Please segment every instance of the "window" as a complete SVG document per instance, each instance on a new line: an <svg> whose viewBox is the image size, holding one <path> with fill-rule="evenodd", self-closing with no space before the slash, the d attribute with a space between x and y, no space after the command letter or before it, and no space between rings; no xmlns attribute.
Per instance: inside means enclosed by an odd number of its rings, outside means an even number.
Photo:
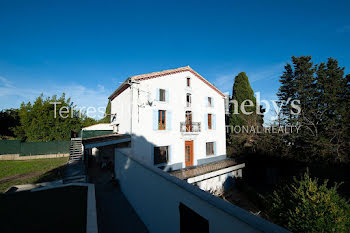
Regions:
<svg viewBox="0 0 350 233"><path fill-rule="evenodd" d="M208 129L212 129L212 114L208 114Z"/></svg>
<svg viewBox="0 0 350 233"><path fill-rule="evenodd" d="M160 164L167 163L168 161L168 146L163 146L159 147L154 147L154 163L155 165Z"/></svg>
<svg viewBox="0 0 350 233"><path fill-rule="evenodd" d="M189 77L187 79L187 87L191 87L190 86L191 82L190 84L191 81Z"/></svg>
<svg viewBox="0 0 350 233"><path fill-rule="evenodd" d="M209 233L209 224L208 220L203 217L196 212L180 202L179 208L180 216L180 233L191 233L196 232L205 233Z"/></svg>
<svg viewBox="0 0 350 233"><path fill-rule="evenodd" d="M166 100L166 93L165 95L166 91L165 89L159 89L159 101L165 102Z"/></svg>
<svg viewBox="0 0 350 233"><path fill-rule="evenodd" d="M186 98L186 107L191 107L191 94L187 93Z"/></svg>
<svg viewBox="0 0 350 233"><path fill-rule="evenodd" d="M206 145L206 154L207 156L214 155L214 142L207 142Z"/></svg>
<svg viewBox="0 0 350 233"><path fill-rule="evenodd" d="M186 132L192 132L192 112L190 111L186 111Z"/></svg>
<svg viewBox="0 0 350 233"><path fill-rule="evenodd" d="M211 107L212 105L212 97L208 97L208 106Z"/></svg>
<svg viewBox="0 0 350 233"><path fill-rule="evenodd" d="M158 113L158 130L165 130L166 128L166 111L164 110L159 110Z"/></svg>

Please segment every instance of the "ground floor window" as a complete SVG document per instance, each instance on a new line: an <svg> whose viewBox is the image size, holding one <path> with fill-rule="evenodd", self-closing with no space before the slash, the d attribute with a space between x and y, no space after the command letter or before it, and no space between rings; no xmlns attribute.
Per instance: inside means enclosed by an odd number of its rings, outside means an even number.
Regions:
<svg viewBox="0 0 350 233"><path fill-rule="evenodd" d="M214 142L207 142L206 145L206 154L207 156L214 155Z"/></svg>
<svg viewBox="0 0 350 233"><path fill-rule="evenodd" d="M182 203L181 202L179 206L180 218L180 233L191 233L196 232L205 233L209 233L209 221L203 217L193 210L188 207Z"/></svg>
<svg viewBox="0 0 350 233"><path fill-rule="evenodd" d="M160 147L154 147L154 163L155 165L160 164L167 163L169 158L168 159L169 151L168 152L169 148L168 146L162 146Z"/></svg>

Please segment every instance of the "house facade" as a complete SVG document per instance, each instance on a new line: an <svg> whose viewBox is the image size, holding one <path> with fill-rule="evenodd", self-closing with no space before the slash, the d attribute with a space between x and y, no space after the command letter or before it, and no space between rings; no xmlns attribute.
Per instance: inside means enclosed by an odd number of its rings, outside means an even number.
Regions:
<svg viewBox="0 0 350 233"><path fill-rule="evenodd" d="M225 95L195 71L188 66L175 69L134 76L127 79L117 88L109 98L111 102L111 122L118 133L131 135L131 147L130 152L146 163L159 167L167 171L180 169L204 164L225 159L226 155L225 110Z"/></svg>

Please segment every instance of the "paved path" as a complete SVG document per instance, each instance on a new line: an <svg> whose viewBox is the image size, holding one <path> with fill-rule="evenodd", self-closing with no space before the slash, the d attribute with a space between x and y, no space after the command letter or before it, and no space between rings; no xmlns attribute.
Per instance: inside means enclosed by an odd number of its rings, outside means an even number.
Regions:
<svg viewBox="0 0 350 233"><path fill-rule="evenodd" d="M91 182L95 184L96 198L97 214L99 233L107 233L111 232L118 233L146 233L149 231L147 229L123 194L120 189L119 186L113 185L110 182L111 174L107 171L103 171L95 166L89 170L90 183Z"/></svg>

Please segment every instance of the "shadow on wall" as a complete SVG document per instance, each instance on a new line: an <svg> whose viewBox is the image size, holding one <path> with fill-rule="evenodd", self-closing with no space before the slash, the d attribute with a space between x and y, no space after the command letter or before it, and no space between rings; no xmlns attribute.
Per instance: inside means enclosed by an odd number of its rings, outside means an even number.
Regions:
<svg viewBox="0 0 350 233"><path fill-rule="evenodd" d="M160 146L148 141L145 137L132 134L131 136L133 140L133 144L137 144L137 148L134 147L133 154L147 163L147 164L154 165L154 152L155 154L154 147ZM185 168L185 162L185 158L183 158L183 162L172 163L173 159L177 155L173 153L174 149L172 145L168 145L168 162L166 163L157 164L158 168L164 171L169 172ZM197 165L203 165L207 163L214 162L225 159L227 155L220 155L218 156L214 156L203 158L197 160ZM185 150L185 145L183 145L183 150ZM196 157L194 154L194 158Z"/></svg>
<svg viewBox="0 0 350 233"><path fill-rule="evenodd" d="M144 163L144 156L138 152L134 152L138 156L130 156L131 147L119 147L115 149L115 172L122 191L150 232L159 233L167 232L171 233L186 232L186 223L181 216L180 209L190 209L189 213L182 216L195 216L191 222L191 226L198 226L207 221L208 223L202 231L203 232L219 233L244 232L288 232L283 229L240 208L212 195L185 181L170 175L149 163ZM151 149L154 145L141 136L132 135L135 143L141 142L145 144L145 148ZM233 180L230 179L225 181L225 185L232 184Z"/></svg>

